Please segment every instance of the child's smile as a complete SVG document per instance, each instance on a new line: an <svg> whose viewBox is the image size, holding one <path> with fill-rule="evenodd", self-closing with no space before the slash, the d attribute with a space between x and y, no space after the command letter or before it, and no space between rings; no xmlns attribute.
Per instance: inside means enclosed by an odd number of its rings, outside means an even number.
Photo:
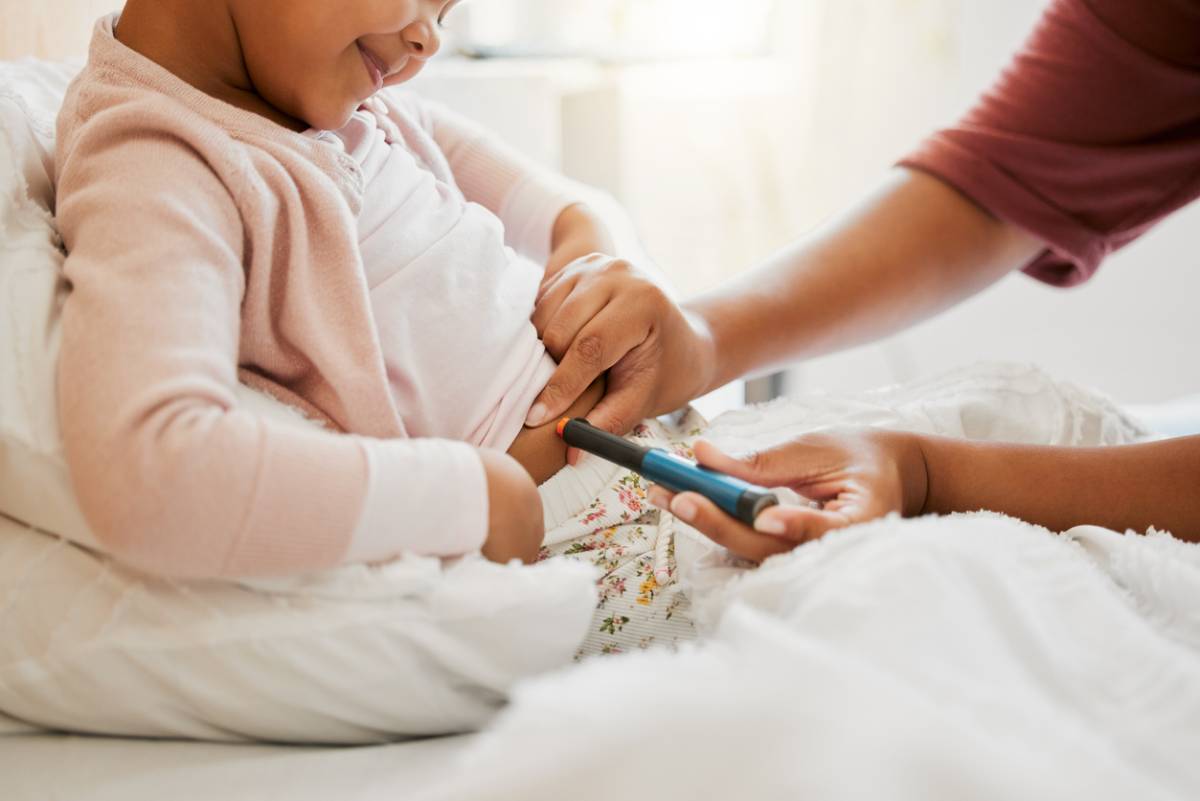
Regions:
<svg viewBox="0 0 1200 801"><path fill-rule="evenodd" d="M385 79L398 72L403 68L406 61L401 63L399 67L394 69L363 44L360 40L357 45L374 87L374 92L381 90L384 86Z"/></svg>
<svg viewBox="0 0 1200 801"><path fill-rule="evenodd" d="M345 125L353 111L366 99L383 88L412 80L441 46L439 27L458 0L249 0L198 3L192 0L128 0L120 21L118 39L210 95L296 130L308 128L336 130Z"/></svg>

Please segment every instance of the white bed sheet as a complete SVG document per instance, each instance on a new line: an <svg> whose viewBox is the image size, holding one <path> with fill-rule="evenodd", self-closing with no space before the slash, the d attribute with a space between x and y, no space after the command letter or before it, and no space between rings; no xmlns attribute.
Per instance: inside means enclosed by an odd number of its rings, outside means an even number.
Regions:
<svg viewBox="0 0 1200 801"><path fill-rule="evenodd" d="M78 737L52 734L0 736L0 797L6 801L162 801L259 801L276 798L292 801L350 801L379 798L406 799L445 780L454 769L455 760L471 741L470 735L367 747L322 748Z"/></svg>
<svg viewBox="0 0 1200 801"><path fill-rule="evenodd" d="M1190 593L1200 588L1183 560L1159 558L1157 562L1149 561L1155 552L1172 544L1135 538L1126 541L1114 535L1112 555L1098 557L1096 564L1117 581L1111 588L1089 563L1076 558L1069 566L1080 580L1087 580L1096 598L1108 604L1102 638L1050 638L1053 654L1015 646L1004 638L1021 640L1025 629L1012 625L1013 610L1001 601L993 606L994 617L1008 625L958 625L957 616L985 612L990 608L980 604L945 605L943 597L934 592L921 614L904 615L899 605L892 606L899 593L889 594L889 604L866 605L901 618L884 624L882 637L905 621L933 620L937 611L950 618L946 630L969 632L1017 665L1044 666L1065 655L1081 666L1102 674L1113 662L1107 658L1098 662L1092 652L1104 645L1111 648L1116 629L1112 622L1124 619L1131 634L1154 642L1159 650L1170 651L1173 661L1159 660L1183 676L1157 711L1163 713L1149 723L1128 713L1128 697L1100 698L1109 706L1088 704L1080 708L1066 707L1075 717L1059 715L1064 728L1085 733L1097 752L1105 750L1108 741L1120 746L1103 760L1091 760L1074 753L1076 765L1064 757L1083 746L1050 738L1038 748L1024 749L1026 739L1001 737L1010 728L1025 736L1042 730L1029 723L1043 713L1058 712L1064 694L1058 691L1041 693L1050 704L1026 704L1026 717L1016 714L1019 704L992 706L976 699L990 714L1009 709L995 720L1008 726L980 726L984 719L965 719L980 736L994 739L991 758L962 738L938 735L949 724L939 716L936 703L927 710L927 749L922 751L920 738L905 736L898 740L882 737L865 743L862 738L878 720L881 706L866 704L860 709L862 726L853 725L852 708L825 697L829 689L822 682L802 704L799 698L793 708L811 710L826 702L837 708L826 723L843 721L844 750L831 747L822 727L792 727L794 715L779 717L777 699L785 695L794 676L791 672L774 691L739 699L728 698L727 665L715 660L721 692L690 692L691 685L681 682L679 670L706 667L696 661L702 653L646 655L635 661L596 662L546 682L539 682L517 697L509 715L482 738L462 737L371 747L334 749L107 739L26 733L0 736L0 800L19 801L26 799L87 799L135 801L146 799L257 799L278 797L298 801L317 799L415 798L433 790L438 798L546 799L567 797L588 798L608 797L613 785L595 781L597 759L605 763L615 760L627 777L641 776L631 784L658 798L698 797L693 789L700 784L713 790L723 775L749 793L744 797L796 797L767 792L755 796L744 782L754 774L768 785L775 778L775 790L827 778L824 797L870 797L853 794L855 782L847 786L846 778L857 775L860 784L868 779L884 785L902 776L919 779L910 794L892 793L893 798L951 798L971 795L956 790L992 788L976 797L1023 797L1003 792L1024 780L1045 779L1068 783L1074 779L1110 788L1113 797L1122 795L1119 783L1108 785L1107 773L1120 774L1143 790L1139 797L1197 797L1192 793L1175 794L1172 789L1196 787L1197 773L1180 754L1193 754L1199 732L1190 721L1169 720L1168 711L1194 709L1200 691L1192 655L1198 623L1193 614L1180 611L1194 608ZM762 573L752 584L743 584L743 593L752 606L765 604L773 609L783 603L765 602L803 587L801 580L819 584L826 568L809 571L804 563L833 559L843 548L809 549L808 555L779 565L775 574ZM889 639L870 651L871 642L861 641L871 628L835 625L823 634L830 642L829 654L865 652L872 658L851 663L878 666L888 654L897 663L892 671L901 679L908 664L898 657L913 650L894 647ZM1133 741L1140 725L1148 731L1182 726L1163 754L1139 753L1122 763L1115 755L1133 753L1122 723L1113 733L1094 726L1095 709L1103 710L1120 707L1113 720L1135 723ZM725 766L735 743L716 743L730 748L718 757L707 755L703 740L705 727L688 721L687 710L696 710L696 697L708 699L701 706L707 726L720 719L728 724L717 729L737 735L737 746L744 749L738 769ZM862 758L872 741L877 748L873 771L860 775L831 759L827 773L814 772L821 742L831 754L845 760ZM1073 631L1067 611L1071 606L1060 599L1024 610L1033 631L1047 626L1051 611L1064 619L1063 631ZM995 774L994 770L1024 764L1021 760L1009 763L997 756L1016 753L1031 765L1042 751L1065 750L1039 773ZM763 727L766 722L785 727L775 743L806 744L810 749L808 763L804 763L804 749L781 754L761 748L762 737L772 738ZM974 651L965 635L934 639L947 644L940 660L947 664L968 659ZM897 526L920 536L937 536L923 528L941 525L935 521L880 522L879 526ZM972 770L926 787L942 769L968 764L964 757L977 757ZM795 636L820 639L821 629L794 616ZM1011 587L989 572L986 584L1000 599ZM1050 592L1056 588L1053 582L1044 588L1036 581L1029 587L1019 587L1018 597L1037 598L1034 590ZM1053 685L1054 671L1014 670L1012 675L1044 679ZM806 590L784 605L799 615L811 593ZM852 591L847 599L834 593L830 596L855 609L862 605ZM753 673L763 682L762 670L778 660L756 660ZM948 689L939 685L928 697L953 701ZM1140 622L1123 607L1131 598L1139 601L1133 607L1146 618ZM1144 681L1145 687L1157 692L1171 686L1158 679ZM899 758L907 749L918 755L915 773L911 761ZM839 663L828 678L831 683L847 673ZM925 671L919 669L908 678L921 687ZM879 680L880 690L895 690L899 683ZM672 686L680 684L676 707L670 705ZM984 573L995 560L986 557L977 561ZM760 771L745 770L757 760L767 760ZM952 706L972 712L973 707L961 699ZM692 790L678 780L683 776L693 776ZM699 669L692 671L700 685L707 674ZM1145 667L1134 658L1129 675ZM954 759L944 753L951 744L957 748ZM816 731L821 734L820 742L805 742ZM883 769L890 753L893 758L890 772ZM956 566L974 563L961 559L948 563ZM846 703L858 697L858 692L845 695ZM984 520L967 524L974 526L992 525ZM880 548L886 565L891 555ZM975 676L975 671L962 671L962 677ZM928 404L921 406L924 414L931 414ZM1150 651L1133 649L1132 656ZM1060 547L1053 539L1045 547ZM655 715L646 716L646 709L655 709ZM1154 563L1162 569L1143 569ZM858 630L863 637L849 637ZM924 547L918 553L934 553ZM637 748L651 742L653 748ZM914 657L913 665L925 664ZM918 700L925 695L909 693ZM933 757L940 754L946 764ZM637 721L635 728L625 721Z"/></svg>

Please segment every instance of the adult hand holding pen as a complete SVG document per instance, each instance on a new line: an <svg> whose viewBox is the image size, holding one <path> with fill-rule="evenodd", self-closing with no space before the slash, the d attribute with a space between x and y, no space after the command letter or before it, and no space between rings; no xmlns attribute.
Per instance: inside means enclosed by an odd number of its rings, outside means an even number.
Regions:
<svg viewBox="0 0 1200 801"><path fill-rule="evenodd" d="M1179 540L1200 541L1200 504L1193 491L1200 472L1200 435L1108 447L1061 447L973 441L877 429L820 432L806 435L738 459L727 455L702 440L694 448L702 465L766 487L787 487L823 505L819 509L803 506L775 506L760 513L753 529L720 512L709 500L690 492L674 496L659 487L651 488L650 502L672 513L736 554L757 562L821 537L831 531L897 512L906 517L990 509L1060 532L1085 523L1117 530L1147 531L1152 526L1171 531Z"/></svg>
<svg viewBox="0 0 1200 801"><path fill-rule="evenodd" d="M804 435L769 448L738 457L728 455L703 439L695 444L695 456L703 466L764 487L785 487L819 504L818 509L808 505L772 506L759 514L753 528L725 514L708 499L695 493L673 494L656 485L650 489L649 502L668 510L735 554L756 562L819 538L831 531L896 512L906 515L920 514L925 505L927 489L923 455L915 439L903 433L871 429L822 432Z"/></svg>

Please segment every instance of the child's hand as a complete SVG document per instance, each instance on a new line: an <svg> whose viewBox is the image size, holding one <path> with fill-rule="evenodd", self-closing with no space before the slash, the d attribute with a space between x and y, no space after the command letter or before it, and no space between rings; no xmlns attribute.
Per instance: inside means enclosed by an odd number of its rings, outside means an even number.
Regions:
<svg viewBox="0 0 1200 801"><path fill-rule="evenodd" d="M923 451L915 437L904 433L871 429L809 434L740 459L728 456L708 442L696 442L695 454L702 465L762 486L790 488L805 497L823 504L823 509L806 506L776 506L760 513L753 529L725 514L711 501L695 493L672 494L655 485L648 494L652 504L668 510L732 552L756 562L814 540L833 530L898 512L908 516L922 513L928 487Z"/></svg>
<svg viewBox="0 0 1200 801"><path fill-rule="evenodd" d="M479 450L487 478L489 526L487 539L482 548L483 555L489 560L504 563L514 558L528 564L535 561L544 536L542 502L536 486L527 471L512 457L496 451Z"/></svg>
<svg viewBox="0 0 1200 801"><path fill-rule="evenodd" d="M587 417L592 424L615 433L626 433L641 419L678 408L708 387L714 363L712 342L706 327L684 313L658 284L627 261L600 254L581 257L549 278L543 285L531 321L559 366L531 410L527 425L537 425L559 417L596 378L607 370L607 395Z"/></svg>

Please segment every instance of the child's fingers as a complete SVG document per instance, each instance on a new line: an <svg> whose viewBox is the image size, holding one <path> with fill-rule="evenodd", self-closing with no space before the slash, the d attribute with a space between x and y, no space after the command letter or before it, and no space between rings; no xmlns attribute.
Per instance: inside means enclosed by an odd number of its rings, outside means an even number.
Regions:
<svg viewBox="0 0 1200 801"><path fill-rule="evenodd" d="M669 509L676 517L692 526L720 545L737 555L755 562L760 562L769 557L792 550L799 543L782 537L759 533L726 514L706 498L698 494L689 492L676 495L670 502Z"/></svg>

